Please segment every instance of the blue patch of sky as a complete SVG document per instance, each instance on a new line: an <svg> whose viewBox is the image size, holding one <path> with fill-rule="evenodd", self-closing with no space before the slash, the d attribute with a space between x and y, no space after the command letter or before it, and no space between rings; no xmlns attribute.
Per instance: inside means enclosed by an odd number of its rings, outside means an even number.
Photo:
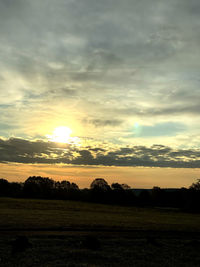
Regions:
<svg viewBox="0 0 200 267"><path fill-rule="evenodd" d="M26 92L26 93L24 97L22 101L21 99L21 104L25 105L29 104L30 101L40 99L46 94L42 93L44 94L35 94L31 92Z"/></svg>
<svg viewBox="0 0 200 267"><path fill-rule="evenodd" d="M0 123L0 131L9 130L13 129L13 126L10 125L5 123Z"/></svg>
<svg viewBox="0 0 200 267"><path fill-rule="evenodd" d="M143 125L138 124L140 123L135 123L132 129L131 130L132 133L130 137L150 137L169 136L174 136L178 133L183 132L187 129L185 125L181 123L177 122L167 122L163 123L159 123L151 126Z"/></svg>
<svg viewBox="0 0 200 267"><path fill-rule="evenodd" d="M14 127L10 125L4 123L0 123L0 136L9 137L13 134L13 129Z"/></svg>
<svg viewBox="0 0 200 267"><path fill-rule="evenodd" d="M0 109L4 109L8 108L12 106L12 104L0 104Z"/></svg>

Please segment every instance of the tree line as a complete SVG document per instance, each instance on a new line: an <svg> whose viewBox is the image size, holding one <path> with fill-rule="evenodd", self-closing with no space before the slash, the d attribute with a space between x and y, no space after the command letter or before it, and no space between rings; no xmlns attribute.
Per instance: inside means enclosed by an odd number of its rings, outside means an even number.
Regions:
<svg viewBox="0 0 200 267"><path fill-rule="evenodd" d="M196 212L200 212L200 178L188 188L170 189L162 189L159 187L154 187L148 190L144 189L139 190L130 188L127 184L113 183L110 186L104 178L98 178L94 179L89 188L79 189L78 185L65 180L61 181L55 181L51 178L38 176L31 176L23 182L8 182L6 179L0 178L0 197L30 198L45 199L51 199L72 200L92 202L109 204L113 204L135 206L165 207L178 208L187 211Z"/></svg>

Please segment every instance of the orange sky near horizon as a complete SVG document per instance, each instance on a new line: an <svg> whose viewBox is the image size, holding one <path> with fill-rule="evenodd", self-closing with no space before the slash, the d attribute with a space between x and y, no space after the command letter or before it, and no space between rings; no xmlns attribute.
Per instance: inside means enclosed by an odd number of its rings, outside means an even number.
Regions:
<svg viewBox="0 0 200 267"><path fill-rule="evenodd" d="M45 164L25 164L11 163L5 164L0 164L1 172L1 177L10 181L24 182L29 176L40 176L52 178L55 180L69 180L70 182L74 182L81 188L89 187L89 186L94 179L99 177L103 178L110 184L114 182L122 183L126 183L133 188L151 188L154 186L158 186L164 188L170 188L187 187L191 185L199 177L200 169L184 168L169 168L129 167L125 167L83 166L68 166L60 164L55 165Z"/></svg>

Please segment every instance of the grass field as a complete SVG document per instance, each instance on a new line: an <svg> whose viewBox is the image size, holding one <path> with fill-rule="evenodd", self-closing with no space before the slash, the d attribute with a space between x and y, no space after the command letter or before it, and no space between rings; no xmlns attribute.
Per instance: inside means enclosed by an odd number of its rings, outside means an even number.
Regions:
<svg viewBox="0 0 200 267"><path fill-rule="evenodd" d="M183 213L177 210L167 209L124 207L70 201L48 200L35 200L0 198L0 266L94 266L200 266L200 214L195 214ZM19 235L26 235L29 239L33 246L25 251L11 256L11 242ZM101 248L94 250L88 248L83 245L85 236L94 236L101 243Z"/></svg>

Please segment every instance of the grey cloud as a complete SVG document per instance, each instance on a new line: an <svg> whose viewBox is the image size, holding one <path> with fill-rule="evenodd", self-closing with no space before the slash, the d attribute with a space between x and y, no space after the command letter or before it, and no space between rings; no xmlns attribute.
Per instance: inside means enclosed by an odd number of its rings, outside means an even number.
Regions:
<svg viewBox="0 0 200 267"><path fill-rule="evenodd" d="M167 118L171 118L171 116L176 115L185 115L190 114L198 116L200 115L200 106L199 104L185 103L184 102L180 104L168 104L163 106L161 105L153 106L153 104L152 103L152 108L149 108L141 106L135 105L135 107L127 107L129 108L120 107L112 109L108 108L104 109L111 114L121 116L121 118L126 117L137 116L142 118L143 117L147 117L164 116ZM199 101L197 98L195 102Z"/></svg>
<svg viewBox="0 0 200 267"><path fill-rule="evenodd" d="M32 142L27 140L16 138L11 138L7 140L0 139L0 161L20 162L24 163L31 162L29 163L44 162L52 162L57 162L53 157L52 155L56 155L62 157L63 153L65 155L71 156L71 150L69 150L70 145L60 145L60 146L55 143L51 142L35 141ZM49 157L52 156L52 158Z"/></svg>
<svg viewBox="0 0 200 267"><path fill-rule="evenodd" d="M86 0L80 1L76 0L62 1L51 0L47 1L32 0L0 0L0 69L1 73L0 88L0 103L13 105L12 111L16 114L20 105L21 110L28 107L36 110L48 109L47 102L58 107L59 99L63 100L62 104L69 108L68 102L72 103L73 108L68 113L73 114L96 114L89 122L97 127L112 126L121 126L123 122L134 116L146 119L150 117L161 116L167 118L176 115L185 117L186 114L200 116L199 101L199 78L200 57L199 53L200 35L199 19L197 15L199 11L199 0L171 0L167 1L153 0L127 0L123 1L115 0L104 0L100 1ZM105 114L117 119L103 119ZM13 120L7 116L7 120Z"/></svg>
<svg viewBox="0 0 200 267"><path fill-rule="evenodd" d="M102 49L100 50L94 50L90 58L89 59L90 61L87 67L88 72L89 71L92 71L97 69L98 70L106 71L110 66L116 68L116 65L118 68L120 64L121 66L122 61L121 59L116 56L116 55L111 52Z"/></svg>
<svg viewBox="0 0 200 267"><path fill-rule="evenodd" d="M194 105L191 104L187 106L181 105L173 106L166 108L158 108L153 111L148 110L147 109L146 114L153 115L164 115L187 114L199 115L200 113L200 106L198 104L194 104Z"/></svg>
<svg viewBox="0 0 200 267"><path fill-rule="evenodd" d="M114 147L109 149L93 147L83 149L75 147L71 145L63 144L57 144L52 142L34 141L13 138L6 140L0 140L0 161L3 162L36 163L61 163L77 165L82 165L123 166L165 167L178 168L200 168L200 149L191 149L187 150L179 149L176 150L162 145L155 145L150 147L138 146L116 148Z"/></svg>
<svg viewBox="0 0 200 267"><path fill-rule="evenodd" d="M82 121L85 123L86 123L94 125L96 127L108 126L112 127L121 125L123 122L123 120L115 119L86 119Z"/></svg>
<svg viewBox="0 0 200 267"><path fill-rule="evenodd" d="M20 39L17 34L9 35L5 30L4 34L13 45L13 37L16 42L23 42L22 47L26 51L29 46L29 54L35 59L40 59L36 55L38 54L43 62L54 60L65 63L66 67L70 64L71 70L73 66L72 59L80 58L89 69L99 68L99 64L104 67L107 65L119 64L121 60L117 59L122 58L129 61L132 57L133 61L148 64L148 59L160 59L169 57L169 51L174 49L171 43L171 39L174 39L169 26L168 32L160 34L159 27L163 33L162 26L154 18L158 13L161 18L166 16L166 11L169 7L163 3L158 5L159 1L142 1L139 5L137 1L126 1L122 4L118 1L103 1L99 4L89 1L67 1L61 1L58 3L52 0L48 2L28 1L15 1L18 3L3 10L7 17L13 17L11 22L4 17L4 21L3 28L20 33ZM159 36L171 36L170 43L165 37ZM147 41L153 36L154 43ZM36 54L35 47L40 46L40 48ZM29 28L33 29L30 35ZM22 26L15 29L16 25Z"/></svg>
<svg viewBox="0 0 200 267"><path fill-rule="evenodd" d="M69 87L70 88L66 87L63 87L65 88L56 88L48 91L48 94L50 98L55 99L60 99L64 98L66 99L70 98L69 99L73 98L75 99L79 97L78 95L78 91L74 88L73 89Z"/></svg>
<svg viewBox="0 0 200 267"><path fill-rule="evenodd" d="M99 152L106 152L106 150L102 148L96 147L94 148L88 147L86 148L90 151Z"/></svg>

